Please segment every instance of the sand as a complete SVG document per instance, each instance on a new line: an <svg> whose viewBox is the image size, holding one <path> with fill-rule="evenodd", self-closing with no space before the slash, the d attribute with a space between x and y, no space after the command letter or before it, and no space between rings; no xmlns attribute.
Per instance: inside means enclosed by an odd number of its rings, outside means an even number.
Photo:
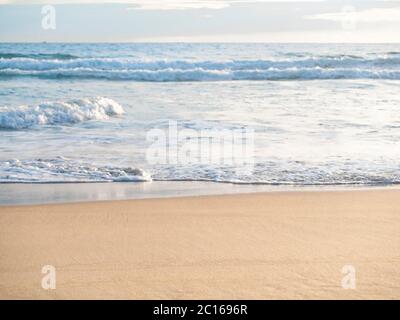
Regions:
<svg viewBox="0 0 400 320"><path fill-rule="evenodd" d="M400 299L400 190L371 190L364 191L291 192L119 201L29 206L0 207L0 298L5 299L246 299ZM44 290L41 285L43 265L53 265L56 271L56 289ZM351 273L342 274L342 267L350 265L345 271Z"/></svg>

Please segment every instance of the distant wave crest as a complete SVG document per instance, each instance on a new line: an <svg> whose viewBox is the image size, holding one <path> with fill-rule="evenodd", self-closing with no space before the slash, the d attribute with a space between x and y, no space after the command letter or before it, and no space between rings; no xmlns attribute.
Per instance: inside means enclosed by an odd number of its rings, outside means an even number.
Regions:
<svg viewBox="0 0 400 320"><path fill-rule="evenodd" d="M0 51L0 59L5 59L24 58L28 58L41 60L52 59L66 60L71 59L80 58L78 57L73 55L61 53L42 53L32 54L12 53L1 53Z"/></svg>
<svg viewBox="0 0 400 320"><path fill-rule="evenodd" d="M94 98L76 99L63 102L45 102L41 104L33 106L20 106L15 108L11 107L0 107L0 129L24 129L40 125L67 125L92 120L107 120L111 116L123 115L124 111L121 105L111 99L102 97Z"/></svg>
<svg viewBox="0 0 400 320"><path fill-rule="evenodd" d="M217 61L157 60L140 60L129 58L108 58L48 57L43 56L31 57L25 56L21 57L13 56L7 57L0 55L0 77L19 77L24 76L44 78L71 78L96 79L146 81L160 82L169 81L221 81L244 80L302 80L325 79L400 79L400 56L396 54L387 54L382 56L368 57L349 56L345 55L316 57L298 57L274 60L239 60Z"/></svg>

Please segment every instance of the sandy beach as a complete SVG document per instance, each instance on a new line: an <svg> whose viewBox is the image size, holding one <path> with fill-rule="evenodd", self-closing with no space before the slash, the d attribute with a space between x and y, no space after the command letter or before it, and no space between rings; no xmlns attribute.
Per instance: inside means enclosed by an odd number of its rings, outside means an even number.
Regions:
<svg viewBox="0 0 400 320"><path fill-rule="evenodd" d="M284 192L178 198L96 202L89 203L0 207L0 299L11 299L196 299L400 299L400 190L367 191ZM53 265L56 269L56 290L44 290L41 285L43 275L41 271L44 265ZM342 289L342 269L346 264L355 267L356 289Z"/></svg>

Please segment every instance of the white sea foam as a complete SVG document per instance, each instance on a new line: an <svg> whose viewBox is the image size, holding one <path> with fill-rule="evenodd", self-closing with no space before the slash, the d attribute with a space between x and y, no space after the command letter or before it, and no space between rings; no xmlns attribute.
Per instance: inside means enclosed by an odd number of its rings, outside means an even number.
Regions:
<svg viewBox="0 0 400 320"><path fill-rule="evenodd" d="M139 168L106 166L97 166L76 161L62 157L58 157L54 159L45 159L23 160L14 159L7 161L0 161L0 183L45 183L78 182L134 182L151 181L152 179L148 173Z"/></svg>
<svg viewBox="0 0 400 320"><path fill-rule="evenodd" d="M4 107L0 107L0 129L22 129L40 125L67 125L92 120L107 120L111 116L123 115L124 111L121 105L111 99L102 97L94 98L77 99L64 102L47 102L34 106Z"/></svg>
<svg viewBox="0 0 400 320"><path fill-rule="evenodd" d="M265 160L255 163L254 167L247 171L235 166L190 165L184 166L161 166L152 173L153 180L158 181L203 181L238 184L271 185L291 185L289 186L312 185L391 185L400 184L400 174L397 165L388 165L383 162L373 161L357 161L356 165L348 161L343 161L335 163L305 161L288 161L283 159L275 160Z"/></svg>
<svg viewBox="0 0 400 320"><path fill-rule="evenodd" d="M61 69L68 69L85 68L103 70L162 70L166 69L189 70L199 68L207 70L260 70L272 68L286 69L287 68L312 68L316 67L325 68L360 68L365 67L369 68L379 66L397 66L400 62L400 56L397 55L393 56L387 55L368 58L363 57L338 55L330 57L311 57L289 58L246 60L176 60L164 59L160 60L148 59L114 58L86 58L64 59L22 58L0 58L0 69L15 69L22 70L39 71Z"/></svg>
<svg viewBox="0 0 400 320"><path fill-rule="evenodd" d="M16 159L0 161L0 183L72 183L127 182L172 181L203 181L223 183L265 185L389 185L400 184L400 177L397 166L387 166L370 161L366 161L349 171L347 163L340 163L329 165L325 163L315 164L285 161L278 163L271 161L256 164L254 171L248 173L239 171L232 167L198 166L161 166L152 170L152 174L142 169L134 167L91 164L62 157L48 159L38 159L20 160Z"/></svg>
<svg viewBox="0 0 400 320"><path fill-rule="evenodd" d="M400 79L400 71L399 67L400 59L399 55L386 55L371 57L345 56L340 55L329 57L303 57L263 60L236 60L214 61L188 60L159 60L120 58L85 58L65 59L21 58L0 58L0 76L27 76L49 78L86 78L118 80L151 81L155 82L172 81L220 81L243 80L289 80L298 79L302 80L323 79Z"/></svg>
<svg viewBox="0 0 400 320"><path fill-rule="evenodd" d="M30 71L10 69L0 70L0 75L13 76L34 76L46 78L78 78L83 79L90 78L97 79L160 82L201 81L225 81L248 80L322 80L345 79L375 79L400 80L400 70L355 69L325 69L317 67L315 68L306 68L300 69L296 68L280 69L272 68L265 70L207 70L200 68L184 70L178 69L148 70L104 70L84 68L68 69L62 69L42 71Z"/></svg>

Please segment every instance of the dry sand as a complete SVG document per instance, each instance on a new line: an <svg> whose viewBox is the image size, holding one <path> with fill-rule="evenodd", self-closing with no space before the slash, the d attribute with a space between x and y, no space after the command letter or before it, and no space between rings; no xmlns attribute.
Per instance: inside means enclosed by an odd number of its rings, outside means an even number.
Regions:
<svg viewBox="0 0 400 320"><path fill-rule="evenodd" d="M382 299L400 299L400 190L373 191L310 192L291 192L161 199L12 207L0 207L0 299L43 299L114 298L141 299L343 299L353 298ZM44 290L41 286L42 275L41 270L43 265L55 265L57 274L55 290ZM343 265L353 265L356 271L356 289L342 289Z"/></svg>

